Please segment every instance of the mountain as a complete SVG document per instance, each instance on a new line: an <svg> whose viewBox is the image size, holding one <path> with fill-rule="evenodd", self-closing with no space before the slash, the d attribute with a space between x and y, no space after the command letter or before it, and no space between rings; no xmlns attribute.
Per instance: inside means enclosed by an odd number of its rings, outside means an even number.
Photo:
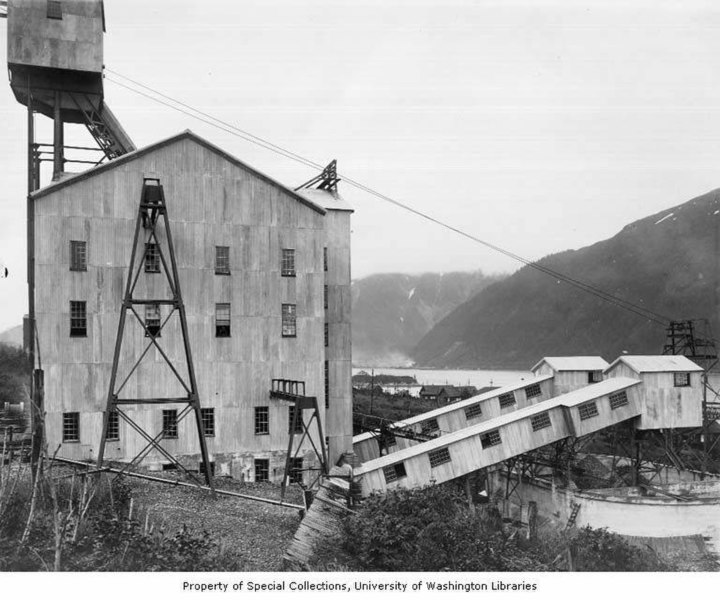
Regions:
<svg viewBox="0 0 720 600"><path fill-rule="evenodd" d="M488 287L458 307L420 340L412 355L418 365L431 367L480 368L529 368L542 356L599 354L610 361L626 350L630 354L661 353L666 332L662 324L623 309L527 266L507 278ZM715 190L683 204L629 224L614 237L581 249L545 256L538 264L587 283L673 320L708 318L715 334L720 333L717 308L720 262L720 190Z"/></svg>
<svg viewBox="0 0 720 600"><path fill-rule="evenodd" d="M10 345L22 348L23 346L23 328L22 324L0 332L0 343L4 343Z"/></svg>
<svg viewBox="0 0 720 600"><path fill-rule="evenodd" d="M428 273L420 275L395 274L376 274L352 282L352 301L353 321L352 334L354 363L365 366L399 366L408 364L410 352L421 338L441 319L458 306L488 285L500 279L498 275L488 276L477 270L476 272Z"/></svg>

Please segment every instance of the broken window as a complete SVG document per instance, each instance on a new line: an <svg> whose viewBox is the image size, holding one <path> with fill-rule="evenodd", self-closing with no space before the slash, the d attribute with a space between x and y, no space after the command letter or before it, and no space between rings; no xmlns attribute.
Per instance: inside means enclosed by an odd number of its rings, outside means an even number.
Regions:
<svg viewBox="0 0 720 600"><path fill-rule="evenodd" d="M254 459L255 481L257 482L262 482L269 481L269 459Z"/></svg>
<svg viewBox="0 0 720 600"><path fill-rule="evenodd" d="M201 408L201 418L202 426L205 437L215 437L215 427L214 408Z"/></svg>
<svg viewBox="0 0 720 600"><path fill-rule="evenodd" d="M255 407L255 412L254 429L255 435L269 435L269 407Z"/></svg>
<svg viewBox="0 0 720 600"><path fill-rule="evenodd" d="M500 409L507 408L516 404L515 397L513 391L508 393L504 393L499 396L499 405Z"/></svg>
<svg viewBox="0 0 720 600"><path fill-rule="evenodd" d="M501 444L502 443L500 434L499 430L494 430L481 435L480 439L482 448L486 448Z"/></svg>
<svg viewBox="0 0 720 600"><path fill-rule="evenodd" d="M690 373L684 372L674 373L674 387L685 387L690 386Z"/></svg>
<svg viewBox="0 0 720 600"><path fill-rule="evenodd" d="M118 441L120 437L119 426L119 413L116 411L111 411L108 416L107 433L106 439L109 441Z"/></svg>
<svg viewBox="0 0 720 600"><path fill-rule="evenodd" d="M177 409L167 409L162 411L162 433L164 438L169 439L178 439L178 432Z"/></svg>
<svg viewBox="0 0 720 600"><path fill-rule="evenodd" d="M407 476L406 470L403 462L402 462L384 467L383 471L385 478L386 483L390 483L399 479Z"/></svg>
<svg viewBox="0 0 720 600"><path fill-rule="evenodd" d="M231 316L230 303L217 303L215 313L215 323L216 337L230 337Z"/></svg>
<svg viewBox="0 0 720 600"><path fill-rule="evenodd" d="M153 243L146 243L146 247L144 263L144 271L147 273L160 273L160 266L161 262L159 249L157 244Z"/></svg>
<svg viewBox="0 0 720 600"><path fill-rule="evenodd" d="M440 449L432 451L428 453L431 468L438 466L445 463L451 462L451 458L448 447L445 447Z"/></svg>
<svg viewBox="0 0 720 600"><path fill-rule="evenodd" d="M534 384L525 388L526 399L528 399L542 395L541 388L539 384Z"/></svg>
<svg viewBox="0 0 720 600"><path fill-rule="evenodd" d="M586 420L598 416L599 413L595 401L591 401L585 403L578 406L578 413L581 420Z"/></svg>
<svg viewBox="0 0 720 600"><path fill-rule="evenodd" d="M551 422L548 411L543 413L536 415L531 418L531 424L534 432L546 428L551 427Z"/></svg>
<svg viewBox="0 0 720 600"><path fill-rule="evenodd" d="M161 323L161 319L160 304L147 304L145 307L145 337L151 336L156 337L160 337Z"/></svg>

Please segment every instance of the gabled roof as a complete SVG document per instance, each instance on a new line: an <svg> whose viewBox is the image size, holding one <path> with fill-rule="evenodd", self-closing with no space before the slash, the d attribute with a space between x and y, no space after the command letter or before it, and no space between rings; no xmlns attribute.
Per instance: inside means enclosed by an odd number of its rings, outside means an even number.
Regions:
<svg viewBox="0 0 720 600"><path fill-rule="evenodd" d="M419 392L421 395L425 394L436 395L446 386L438 385L424 385Z"/></svg>
<svg viewBox="0 0 720 600"><path fill-rule="evenodd" d="M82 172L64 177L60 180L38 190L31 194L32 199L36 200L77 182L85 180L128 163L138 158L184 140L190 140L221 156L229 162L250 172L261 179L293 197L302 204L321 214L325 214L327 210L323 206L275 180L226 152L220 148L189 130L185 131L123 155L117 158Z"/></svg>
<svg viewBox="0 0 720 600"><path fill-rule="evenodd" d="M547 363L554 371L590 371L603 370L608 367L608 363L601 356L569 356L567 357L543 357L531 370L533 372L540 367L543 363Z"/></svg>
<svg viewBox="0 0 720 600"><path fill-rule="evenodd" d="M700 372L704 370L685 356L679 355L663 355L639 356L623 355L618 358L605 369L605 373L611 371L614 367L620 363L624 363L637 373L652 372Z"/></svg>

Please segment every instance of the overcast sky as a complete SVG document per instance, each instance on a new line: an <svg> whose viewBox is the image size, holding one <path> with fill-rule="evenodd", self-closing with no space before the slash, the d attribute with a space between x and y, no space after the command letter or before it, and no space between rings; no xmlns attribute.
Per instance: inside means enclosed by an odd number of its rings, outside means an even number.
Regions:
<svg viewBox="0 0 720 600"><path fill-rule="evenodd" d="M717 3L702 0L616 2L512 0L338 1L106 0L105 66L322 164L336 157L341 173L482 238L534 260L552 252L580 247L614 235L628 222L662 210L720 186L720 17ZM353 228L353 277L372 273L468 270L513 271L519 264L341 183L340 190L356 209ZM27 306L25 273L26 114L7 84L0 86L0 169L0 261L10 268L10 277L0 281L0 330L20 323ZM138 147L189 128L287 185L299 185L315 172L105 81L106 100ZM88 144L87 134L70 125L67 139ZM0 54L6 51L6 27L0 20ZM48 119L37 117L45 132L41 141L50 141Z"/></svg>

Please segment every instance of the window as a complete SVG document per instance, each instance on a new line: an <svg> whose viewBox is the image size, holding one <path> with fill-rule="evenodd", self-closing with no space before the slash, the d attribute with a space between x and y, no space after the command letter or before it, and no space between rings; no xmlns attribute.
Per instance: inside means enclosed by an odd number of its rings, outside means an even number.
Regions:
<svg viewBox="0 0 720 600"><path fill-rule="evenodd" d="M161 319L160 304L147 304L145 307L145 337L160 337L161 323Z"/></svg>
<svg viewBox="0 0 720 600"><path fill-rule="evenodd" d="M379 448L381 454L387 453L387 450L392 447L398 445L395 437L392 433L386 432L382 432L378 439Z"/></svg>
<svg viewBox="0 0 720 600"><path fill-rule="evenodd" d="M215 437L215 421L214 408L201 408L201 418L202 426L205 437Z"/></svg>
<svg viewBox="0 0 720 600"><path fill-rule="evenodd" d="M542 396L542 391L539 384L534 384L525 388L526 399L529 399L533 397Z"/></svg>
<svg viewBox="0 0 720 600"><path fill-rule="evenodd" d="M255 435L269 435L269 407L264 407L255 407L255 421L254 419L255 427Z"/></svg>
<svg viewBox="0 0 720 600"><path fill-rule="evenodd" d="M515 396L513 391L508 393L504 393L499 396L499 405L500 409L507 408L516 404Z"/></svg>
<svg viewBox="0 0 720 600"><path fill-rule="evenodd" d="M445 447L440 449L432 451L428 453L431 468L438 466L445 463L451 462L451 458L448 447Z"/></svg>
<svg viewBox="0 0 720 600"><path fill-rule="evenodd" d="M328 289L328 285L324 285L324 309L328 309L329 304L328 299L329 293Z"/></svg>
<svg viewBox="0 0 720 600"><path fill-rule="evenodd" d="M230 337L230 324L231 312L229 303L217 303L215 309L215 332L216 337Z"/></svg>
<svg viewBox="0 0 720 600"><path fill-rule="evenodd" d="M292 405L288 407L288 432L293 434L293 421L296 407ZM294 433L302 433L304 430L303 426L302 409L298 410L297 419L295 426Z"/></svg>
<svg viewBox="0 0 720 600"><path fill-rule="evenodd" d="M111 411L108 416L107 432L106 441L118 441L120 437L119 424L119 413L116 411Z"/></svg>
<svg viewBox="0 0 720 600"><path fill-rule="evenodd" d="M690 373L674 373L674 387L685 387L690 386Z"/></svg>
<svg viewBox="0 0 720 600"><path fill-rule="evenodd" d="M626 391L622 389L622 391L609 395L610 408L613 410L628 404L628 399Z"/></svg>
<svg viewBox="0 0 720 600"><path fill-rule="evenodd" d="M551 427L551 421L548 412L544 412L531 417L531 423L533 431L537 431L546 428Z"/></svg>
<svg viewBox="0 0 720 600"><path fill-rule="evenodd" d="M328 248L324 246L323 251L323 269L326 273L328 270Z"/></svg>
<svg viewBox="0 0 720 600"><path fill-rule="evenodd" d="M296 323L296 304L282 304L282 337L296 337L297 332Z"/></svg>
<svg viewBox="0 0 720 600"><path fill-rule="evenodd" d="M290 459L289 483L297 483L299 484L303 483L303 457L295 457Z"/></svg>
<svg viewBox="0 0 720 600"><path fill-rule="evenodd" d="M62 5L60 1L54 0L47 0L47 12L46 14L47 18L52 19L62 20L63 17L62 12Z"/></svg>
<svg viewBox="0 0 720 600"><path fill-rule="evenodd" d="M423 421L421 424L421 431L423 434L430 435L438 431L439 431L439 427L437 419L433 418Z"/></svg>
<svg viewBox="0 0 720 600"><path fill-rule="evenodd" d="M600 370L596 370L594 371L589 371L588 374L588 383L590 384L600 382L603 380L603 372Z"/></svg>
<svg viewBox="0 0 720 600"><path fill-rule="evenodd" d="M206 474L205 473L205 466L204 462L199 462L198 465L198 472L202 475ZM209 461L210 470L210 474L211 476L215 476L215 461L211 461L210 463Z"/></svg>
<svg viewBox="0 0 720 600"><path fill-rule="evenodd" d="M145 267L144 269L146 273L160 273L160 255L158 245L154 243L146 243L145 258Z"/></svg>
<svg viewBox="0 0 720 600"><path fill-rule="evenodd" d="M70 271L87 271L87 245L85 241L70 241Z"/></svg>
<svg viewBox="0 0 720 600"><path fill-rule="evenodd" d="M79 429L79 412L68 412L63 414L63 442L80 442Z"/></svg>
<svg viewBox="0 0 720 600"><path fill-rule="evenodd" d="M262 482L269 481L269 459L254 459L255 481L257 482Z"/></svg>
<svg viewBox="0 0 720 600"><path fill-rule="evenodd" d="M164 438L169 439L178 439L178 432L177 409L167 409L162 411L162 433Z"/></svg>
<svg viewBox="0 0 720 600"><path fill-rule="evenodd" d="M383 468L386 483L390 483L399 479L407 476L406 470L403 462L390 465Z"/></svg>
<svg viewBox="0 0 720 600"><path fill-rule="evenodd" d="M578 413L581 420L586 420L599 415L595 401L591 401L585 403L578 406Z"/></svg>
<svg viewBox="0 0 720 600"><path fill-rule="evenodd" d="M480 403L470 406L465 409L465 415L467 420L468 420L482 416L482 408Z"/></svg>
<svg viewBox="0 0 720 600"><path fill-rule="evenodd" d="M215 274L222 275L230 275L230 261L229 246L215 246Z"/></svg>
<svg viewBox="0 0 720 600"><path fill-rule="evenodd" d="M87 326L86 301L70 301L70 337L87 337Z"/></svg>
<svg viewBox="0 0 720 600"><path fill-rule="evenodd" d="M330 386L329 365L329 361L325 360L324 363L324 380L325 402L325 406L328 410L330 406Z"/></svg>
<svg viewBox="0 0 720 600"><path fill-rule="evenodd" d="M282 249L281 270L281 275L284 277L296 277L295 262L295 249Z"/></svg>
<svg viewBox="0 0 720 600"><path fill-rule="evenodd" d="M327 347L329 346L329 324L325 322L324 327L324 346Z"/></svg>
<svg viewBox="0 0 720 600"><path fill-rule="evenodd" d="M500 434L499 430L494 430L481 435L480 439L482 448L484 449L490 447L501 444L502 443Z"/></svg>

